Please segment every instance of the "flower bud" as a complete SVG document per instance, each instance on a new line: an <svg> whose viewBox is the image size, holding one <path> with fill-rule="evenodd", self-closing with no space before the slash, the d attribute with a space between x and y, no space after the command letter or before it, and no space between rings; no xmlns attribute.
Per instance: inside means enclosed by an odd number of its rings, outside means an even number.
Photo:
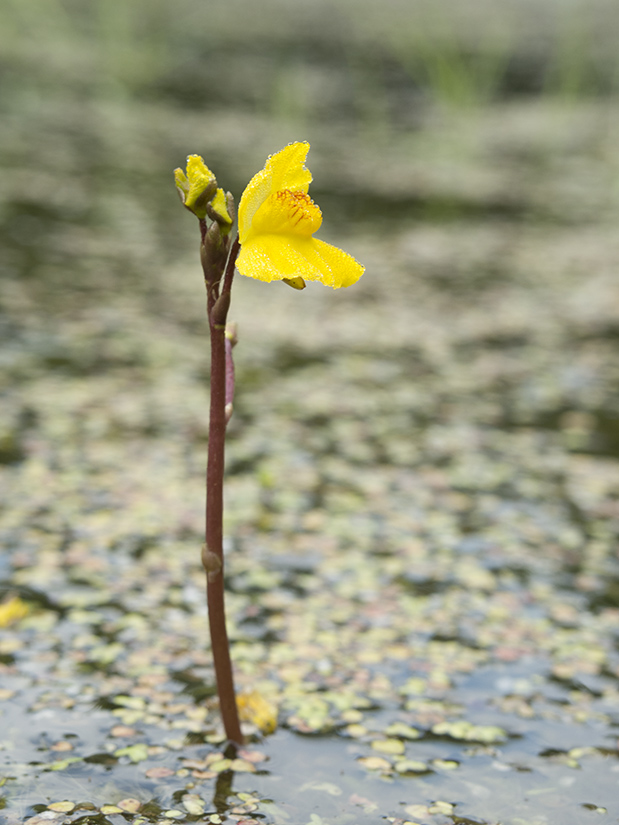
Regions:
<svg viewBox="0 0 619 825"><path fill-rule="evenodd" d="M226 234L231 228L234 218L229 214L226 196L222 188L218 188L210 203L206 204L206 212L208 217L219 224L223 233Z"/></svg>
<svg viewBox="0 0 619 825"><path fill-rule="evenodd" d="M209 226L200 249L200 253L201 261L206 281L210 283L218 282L225 266L229 247L229 236L222 236L222 231L220 225L215 221Z"/></svg>
<svg viewBox="0 0 619 825"><path fill-rule="evenodd" d="M205 164L202 158L197 155L190 155L187 159L186 174L180 167L174 171L175 181L181 200L186 208L202 220L206 217L208 204L213 198L217 191L217 182L215 177Z"/></svg>
<svg viewBox="0 0 619 825"><path fill-rule="evenodd" d="M230 292L223 292L216 301L211 313L210 320L213 327L225 330L226 319L230 304Z"/></svg>

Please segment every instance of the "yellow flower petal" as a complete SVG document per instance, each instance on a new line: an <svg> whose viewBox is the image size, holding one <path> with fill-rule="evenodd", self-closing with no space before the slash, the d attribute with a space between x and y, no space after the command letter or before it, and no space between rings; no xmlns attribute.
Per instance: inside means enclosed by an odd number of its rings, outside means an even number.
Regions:
<svg viewBox="0 0 619 825"><path fill-rule="evenodd" d="M308 280L319 281L334 288L346 287L356 282L363 275L364 268L351 256L336 247L314 238L277 235L269 235L257 236L242 246L237 262L237 268L243 275L267 282L286 279L291 280L298 277Z"/></svg>
<svg viewBox="0 0 619 825"><path fill-rule="evenodd" d="M239 205L238 217L239 227L239 238L242 245L249 232L254 216L258 209L271 194L281 190L288 190L306 194L312 179L311 173L305 168L304 163L310 147L308 142L298 142L289 145L279 152L267 159L265 167L252 178L242 195Z"/></svg>
<svg viewBox="0 0 619 825"><path fill-rule="evenodd" d="M311 145L307 141L291 143L282 150L269 158L267 165L271 171L273 190L289 189L295 191L302 191L306 194L312 179L312 174L304 165Z"/></svg>
<svg viewBox="0 0 619 825"><path fill-rule="evenodd" d="M348 287L358 281L365 271L365 267L357 261L354 257L340 249L319 239L312 239L312 246L316 256L315 262L322 270L325 276L322 280L325 284L334 288ZM325 280L330 276L333 280Z"/></svg>

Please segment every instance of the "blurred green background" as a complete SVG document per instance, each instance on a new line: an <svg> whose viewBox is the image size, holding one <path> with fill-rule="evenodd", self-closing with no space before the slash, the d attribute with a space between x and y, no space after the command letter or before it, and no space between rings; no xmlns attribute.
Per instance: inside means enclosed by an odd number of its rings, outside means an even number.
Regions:
<svg viewBox="0 0 619 825"><path fill-rule="evenodd" d="M327 235L348 225L366 233L369 225L384 228L416 218L448 218L479 206L480 180L458 185L448 164L476 158L479 112L535 99L564 110L570 101L614 101L619 83L619 52L616 40L619 11L614 0L511 0L459 3L452 0L352 0L297 2L286 0L207 2L196 0L2 0L0 7L0 222L2 305L8 313L26 309L64 312L91 303L95 292L106 303L118 289L151 295L157 275L185 251L196 230L177 204L170 173L190 153L202 153L224 187L238 196L265 157L292 140L307 139L312 145L313 195L324 208ZM511 210L509 197L488 203L488 209Z"/></svg>

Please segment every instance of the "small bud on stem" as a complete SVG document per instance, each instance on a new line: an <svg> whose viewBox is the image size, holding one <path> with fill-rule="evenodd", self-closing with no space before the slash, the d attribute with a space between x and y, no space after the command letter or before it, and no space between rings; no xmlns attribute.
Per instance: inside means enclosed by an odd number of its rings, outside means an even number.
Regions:
<svg viewBox="0 0 619 825"><path fill-rule="evenodd" d="M201 559L209 581L211 582L215 580L222 570L222 562L218 555L209 550L205 543L202 548Z"/></svg>

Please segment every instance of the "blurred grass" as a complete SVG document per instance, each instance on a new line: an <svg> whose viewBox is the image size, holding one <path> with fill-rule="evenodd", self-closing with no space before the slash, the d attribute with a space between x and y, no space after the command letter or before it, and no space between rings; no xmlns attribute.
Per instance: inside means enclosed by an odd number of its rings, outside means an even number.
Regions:
<svg viewBox="0 0 619 825"><path fill-rule="evenodd" d="M278 0L266 0L259 5L243 0L205 3L194 0L94 0L86 5L78 0L4 0L0 7L0 45L2 56L4 100L27 89L137 100L163 98L177 105L192 107L225 103L295 116L321 117L348 101L360 116L372 108L364 98L406 84L426 98L456 105L491 101L499 97L533 93L590 95L616 93L619 77L616 38L619 10L612 0L504 0L501 4L480 0L463 5L450 0L388 0L379 6L366 0L315 1L301 6ZM352 98L333 94L338 84L356 90Z"/></svg>

